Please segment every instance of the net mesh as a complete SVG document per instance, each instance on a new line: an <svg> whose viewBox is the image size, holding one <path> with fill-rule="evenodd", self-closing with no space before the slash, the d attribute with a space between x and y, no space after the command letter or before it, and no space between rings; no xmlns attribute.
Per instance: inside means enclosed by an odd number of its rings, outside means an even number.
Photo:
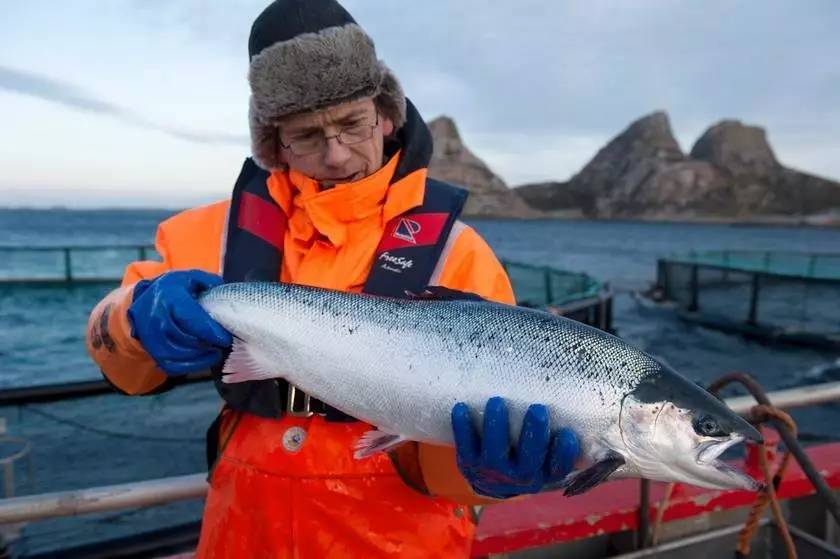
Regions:
<svg viewBox="0 0 840 559"><path fill-rule="evenodd" d="M563 271L550 268L512 262L504 262L505 268L511 281L518 303L525 306L538 307L553 305L557 306L598 296L603 289L603 285L586 274Z"/></svg>
<svg viewBox="0 0 840 559"><path fill-rule="evenodd" d="M695 253L676 256L660 261L658 284L667 298L677 303L680 308L732 324L742 324L771 330L775 333L814 336L840 343L840 255L757 252L723 252Z"/></svg>

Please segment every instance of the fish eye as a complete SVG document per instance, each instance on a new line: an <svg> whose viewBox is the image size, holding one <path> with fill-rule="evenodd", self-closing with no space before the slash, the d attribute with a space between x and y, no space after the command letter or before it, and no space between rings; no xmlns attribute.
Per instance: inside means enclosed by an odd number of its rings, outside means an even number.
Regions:
<svg viewBox="0 0 840 559"><path fill-rule="evenodd" d="M711 415L706 415L694 420L693 425L695 432L701 436L718 437L728 436L730 434L723 430L715 419Z"/></svg>

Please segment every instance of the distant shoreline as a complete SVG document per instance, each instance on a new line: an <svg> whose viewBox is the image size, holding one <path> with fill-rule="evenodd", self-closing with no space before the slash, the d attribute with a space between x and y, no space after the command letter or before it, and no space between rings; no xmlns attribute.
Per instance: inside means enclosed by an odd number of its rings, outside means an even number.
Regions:
<svg viewBox="0 0 840 559"><path fill-rule="evenodd" d="M520 218L507 216L463 215L463 219L474 220L550 221L613 223L640 223L690 225L723 225L735 227L777 227L829 229L840 228L840 215L828 217L815 216L809 217L769 216L754 217L745 219L737 219L722 217L713 217L707 216L690 218L658 217L629 217L603 218L563 215L538 217L534 218Z"/></svg>
<svg viewBox="0 0 840 559"><path fill-rule="evenodd" d="M840 228L840 214L823 216L794 217L788 216L759 216L742 219L709 216L685 218L663 217L630 217L604 218L586 217L579 215L558 215L548 212L545 216L528 218L498 215L462 215L464 219L479 221L496 220L522 221L526 222L541 221L589 222L602 223L640 223L690 225L723 225L735 227L769 227L831 229ZM151 207L127 207L121 206L105 207L77 208L61 206L47 207L21 206L0 206L0 212L61 212L116 213L134 212L174 214L189 208Z"/></svg>

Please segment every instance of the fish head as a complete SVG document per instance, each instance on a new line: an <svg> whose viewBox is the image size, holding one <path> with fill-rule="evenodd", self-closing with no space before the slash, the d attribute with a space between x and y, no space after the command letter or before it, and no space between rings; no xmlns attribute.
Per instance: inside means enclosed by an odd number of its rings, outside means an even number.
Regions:
<svg viewBox="0 0 840 559"><path fill-rule="evenodd" d="M622 400L619 427L624 448L623 452L629 468L635 468L643 478L665 481L676 481L713 489L736 489L759 490L763 484L718 458L724 451L746 440L761 441L761 435L755 428L707 391L664 367L647 377Z"/></svg>

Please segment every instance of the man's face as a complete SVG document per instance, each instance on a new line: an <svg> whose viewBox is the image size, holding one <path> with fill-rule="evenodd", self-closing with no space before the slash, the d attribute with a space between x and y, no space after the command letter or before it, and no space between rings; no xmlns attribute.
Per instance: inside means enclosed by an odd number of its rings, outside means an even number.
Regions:
<svg viewBox="0 0 840 559"><path fill-rule="evenodd" d="M384 137L392 133L394 126L390 119L378 114L372 98L336 105L317 112L307 113L286 118L279 124L280 143L286 147L281 147L280 160L291 168L317 181L324 187L331 187L338 183L352 182L370 175L382 167L384 158ZM343 139L348 141L342 144L337 137L340 133L344 133ZM359 138L366 137L370 133L370 138L355 142Z"/></svg>

